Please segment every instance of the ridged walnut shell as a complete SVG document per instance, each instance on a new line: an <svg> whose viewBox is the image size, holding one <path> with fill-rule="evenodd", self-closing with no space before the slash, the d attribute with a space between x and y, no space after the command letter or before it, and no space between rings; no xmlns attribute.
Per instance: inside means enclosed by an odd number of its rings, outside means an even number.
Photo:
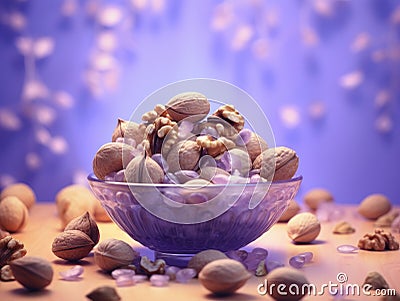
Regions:
<svg viewBox="0 0 400 301"><path fill-rule="evenodd" d="M310 209L314 210L318 209L319 205L322 203L329 202L333 202L334 198L332 194L328 190L321 188L314 188L307 192L304 197L304 202Z"/></svg>
<svg viewBox="0 0 400 301"><path fill-rule="evenodd" d="M389 199L384 195L380 194L372 194L368 196L360 203L360 204L358 208L358 212L363 216L369 219L376 219L385 214L389 212L391 208L391 204Z"/></svg>
<svg viewBox="0 0 400 301"><path fill-rule="evenodd" d="M132 146L124 143L114 142L103 144L95 154L92 164L93 166L93 171L97 178L104 180L107 175L113 172L116 172L123 169L133 157L132 152L133 154L134 149Z"/></svg>
<svg viewBox="0 0 400 301"><path fill-rule="evenodd" d="M279 220L279 222L285 222L289 221L292 217L299 213L299 212L301 209L297 202L293 199L291 200L290 200L288 208L285 211L282 215Z"/></svg>
<svg viewBox="0 0 400 301"><path fill-rule="evenodd" d="M8 196L14 196L20 199L25 205L29 210L35 203L36 201L36 196L34 192L31 187L24 183L15 183L3 189L0 195L0 199L2 199Z"/></svg>
<svg viewBox="0 0 400 301"><path fill-rule="evenodd" d="M287 231L288 235L294 242L299 243L307 243L312 241L317 238L320 232L321 228L320 222L314 214L308 212L304 212L296 215L290 219L287 225Z"/></svg>
<svg viewBox="0 0 400 301"><path fill-rule="evenodd" d="M69 230L79 230L83 232L89 236L92 241L96 244L99 242L100 236L99 229L96 223L90 215L88 211L86 213L70 221L64 230L66 231Z"/></svg>
<svg viewBox="0 0 400 301"><path fill-rule="evenodd" d="M235 260L231 259L220 259L211 262L204 266L199 275L200 281L205 288L218 295L225 295L230 294L234 292L244 285L250 276L243 264Z"/></svg>
<svg viewBox="0 0 400 301"><path fill-rule="evenodd" d="M78 230L68 230L59 234L54 240L52 246L52 252L58 257L70 261L76 261L81 259L87 256L93 248L95 244L88 235Z"/></svg>
<svg viewBox="0 0 400 301"><path fill-rule="evenodd" d="M127 182L134 183L162 183L164 178L164 173L161 167L154 160L147 156L139 155L130 161L128 165L125 170L125 175Z"/></svg>
<svg viewBox="0 0 400 301"><path fill-rule="evenodd" d="M191 121L195 121L203 119L209 113L210 109L210 104L206 96L200 93L194 92L185 92L177 95L170 99L166 105L166 109L168 114L170 115L172 119L178 122L188 117L191 117Z"/></svg>
<svg viewBox="0 0 400 301"><path fill-rule="evenodd" d="M115 239L108 239L101 242L97 247L94 252L94 260L97 265L103 270L109 272L115 269L126 266L130 265L139 254L135 251L133 249L130 245L123 241Z"/></svg>
<svg viewBox="0 0 400 301"><path fill-rule="evenodd" d="M295 151L287 147L281 146L280 147L272 148L268 149L263 152L254 160L253 165L253 169L260 169L260 174L263 178L274 181L284 180L288 180L292 178L295 174L298 168L299 159Z"/></svg>
<svg viewBox="0 0 400 301"><path fill-rule="evenodd" d="M138 124L134 122L124 120L120 118L119 118L117 122L117 124L113 132L112 137L112 142L117 142L115 141L119 138L127 138L134 139L136 143L136 145L138 145L143 141L145 134L145 129L146 127L142 124Z"/></svg>
<svg viewBox="0 0 400 301"><path fill-rule="evenodd" d="M200 158L201 148L195 141L188 140L177 144L172 148L168 154L167 159L167 163L169 167L169 172L175 172L179 170L194 170L197 165Z"/></svg>
<svg viewBox="0 0 400 301"><path fill-rule="evenodd" d="M18 198L14 196L8 196L0 201L0 227L7 231L12 232L17 232L22 230L25 226L27 222L29 214L27 208L23 202Z"/></svg>
<svg viewBox="0 0 400 301"><path fill-rule="evenodd" d="M11 261L9 264L11 268L13 274L16 280L26 288L30 290L38 290L42 289L47 286L52 282L53 276L53 269L50 263L46 260L42 258L30 256L25 257Z"/></svg>

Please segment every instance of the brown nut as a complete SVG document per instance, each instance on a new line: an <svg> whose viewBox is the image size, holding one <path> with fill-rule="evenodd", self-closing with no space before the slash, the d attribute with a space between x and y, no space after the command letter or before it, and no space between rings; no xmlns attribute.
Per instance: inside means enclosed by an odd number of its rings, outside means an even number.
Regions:
<svg viewBox="0 0 400 301"><path fill-rule="evenodd" d="M168 138L167 142L170 139L174 139L174 135L169 135L170 130L176 130L176 122L170 120L169 118L160 116L155 119L154 123L150 125L146 128L145 137L148 142L148 146L146 150L149 156L157 153L161 153L164 141L167 136Z"/></svg>
<svg viewBox="0 0 400 301"><path fill-rule="evenodd" d="M198 136L196 139L196 143L202 148L206 150L208 155L215 157L225 152L227 149L224 144L222 140L218 138L219 139L215 139L211 136L209 135L205 135L203 136Z"/></svg>
<svg viewBox="0 0 400 301"><path fill-rule="evenodd" d="M117 301L121 300L120 296L116 292L115 288L108 286L102 286L95 289L86 295L87 298L93 301Z"/></svg>
<svg viewBox="0 0 400 301"><path fill-rule="evenodd" d="M395 219L400 215L400 211L394 210L391 211L381 216L375 221L374 225L378 227L391 227L392 224Z"/></svg>
<svg viewBox="0 0 400 301"><path fill-rule="evenodd" d="M243 264L235 260L231 259L220 259L211 262L204 266L199 275L200 281L205 288L209 290L213 293L219 295L225 295L233 293L237 290L244 285L251 275L247 271Z"/></svg>
<svg viewBox="0 0 400 301"><path fill-rule="evenodd" d="M0 195L0 199L2 199L8 196L14 196L16 197L23 202L28 209L29 209L35 204L36 200L36 196L34 192L31 187L26 184L22 183L17 183L6 187L7 188L3 189Z"/></svg>
<svg viewBox="0 0 400 301"><path fill-rule="evenodd" d="M154 274L164 274L165 272L165 266L166 264L164 260L160 259L158 259L154 261L152 261L147 258L147 256L142 256L140 262L140 268L149 276L150 276Z"/></svg>
<svg viewBox="0 0 400 301"><path fill-rule="evenodd" d="M288 301L296 301L302 299L308 291L302 289L304 286L309 284L309 283L303 272L293 268L284 267L280 267L271 271L266 277L267 286L262 289L272 296L275 300ZM293 287L300 289L296 291Z"/></svg>
<svg viewBox="0 0 400 301"><path fill-rule="evenodd" d="M130 245L123 241L115 239L108 239L101 242L97 247L94 252L94 261L101 269L105 271L110 272L118 268L127 266L131 264L139 255L136 251L134 251Z"/></svg>
<svg viewBox="0 0 400 301"><path fill-rule="evenodd" d="M265 140L257 134L253 132L252 131L250 139L246 145L246 149L249 155L252 162L264 151L269 148Z"/></svg>
<svg viewBox="0 0 400 301"><path fill-rule="evenodd" d="M0 201L0 227L10 232L18 232L22 230L25 226L27 222L29 215L27 208L24 203L14 196L7 196Z"/></svg>
<svg viewBox="0 0 400 301"><path fill-rule="evenodd" d="M374 233L367 233L359 240L358 245L360 249L376 251L393 250L399 250L399 244L390 232L386 232L381 229L375 229Z"/></svg>
<svg viewBox="0 0 400 301"><path fill-rule="evenodd" d="M130 145L124 143L114 142L103 144L97 152L93 160L93 171L97 178L104 180L107 175L113 172L116 172L123 169L131 160L133 157L134 148Z"/></svg>
<svg viewBox="0 0 400 301"><path fill-rule="evenodd" d="M304 197L304 202L309 208L313 210L317 210L320 204L326 202L333 202L334 198L332 194L327 190L322 188L314 188L307 192Z"/></svg>
<svg viewBox="0 0 400 301"><path fill-rule="evenodd" d="M55 198L57 209L58 214L61 220L62 226L62 230L73 219L84 214L84 213L89 212L92 216L94 212L94 204L99 202L88 188L84 186L75 184L76 185L70 185L65 187L58 192Z"/></svg>
<svg viewBox="0 0 400 301"><path fill-rule="evenodd" d="M371 289L375 290L380 289L388 289L389 287L388 283L386 281L382 275L377 272L370 272L364 281L363 286L367 284L371 285Z"/></svg>
<svg viewBox="0 0 400 301"><path fill-rule="evenodd" d="M194 170L196 167L200 158L201 148L195 141L186 140L182 142L175 145L168 154L167 158L167 162L169 167L169 172L175 172L179 170Z"/></svg>
<svg viewBox="0 0 400 301"><path fill-rule="evenodd" d="M117 142L115 141L119 138L127 138L134 139L136 143L136 145L139 145L143 140L146 126L142 124L138 124L134 122L127 121L120 118L118 118L117 126L116 127L113 132L112 137L112 142Z"/></svg>
<svg viewBox="0 0 400 301"><path fill-rule="evenodd" d="M197 121L202 119L209 113L210 109L210 104L207 98L203 94L195 92L185 92L177 95L170 99L166 105L166 109L171 118L176 121L180 121L190 116L192 121Z"/></svg>
<svg viewBox="0 0 400 301"><path fill-rule="evenodd" d="M281 180L287 180L292 178L296 172L299 164L299 159L295 151L289 148L281 146L281 147L272 148L268 149L263 152L254 160L253 165L253 169L260 169L260 176L268 180L278 181Z"/></svg>
<svg viewBox="0 0 400 301"><path fill-rule="evenodd" d="M96 201L94 207L94 219L98 222L111 222L112 220L105 209L104 208L101 204L100 201Z"/></svg>
<svg viewBox="0 0 400 301"><path fill-rule="evenodd" d="M204 266L213 261L221 259L226 259L228 258L225 254L220 251L211 249L207 250L205 250L200 252L193 256L189 262L188 263L188 268L192 268L196 270L197 274L201 271Z"/></svg>
<svg viewBox="0 0 400 301"><path fill-rule="evenodd" d="M24 249L24 244L10 236L8 236L1 239L0 240L0 268L8 264L12 261L20 258L26 255L27 252L25 248Z"/></svg>
<svg viewBox="0 0 400 301"><path fill-rule="evenodd" d="M235 106L231 105L227 104L228 105L224 105L217 109L212 115L220 118L227 122L236 129L237 133L238 132L243 129L244 125L244 118L240 114L234 107Z"/></svg>
<svg viewBox="0 0 400 301"><path fill-rule="evenodd" d="M12 274L11 267L8 265L4 265L4 266L0 268L0 281L4 281L5 282L10 281L14 281L15 279L14 275Z"/></svg>
<svg viewBox="0 0 400 301"><path fill-rule="evenodd" d="M68 230L59 234L54 240L52 246L52 252L58 257L70 261L76 261L81 259L87 256L93 248L95 244L88 235L78 230Z"/></svg>
<svg viewBox="0 0 400 301"><path fill-rule="evenodd" d="M350 234L355 232L355 228L352 227L349 223L345 221L340 221L342 222L337 223L334 228L333 231L334 234Z"/></svg>
<svg viewBox="0 0 400 301"><path fill-rule="evenodd" d="M301 208L300 207L297 202L293 199L291 199L288 207L282 215L279 220L279 222L286 222L288 221L299 212Z"/></svg>
<svg viewBox="0 0 400 301"><path fill-rule="evenodd" d="M139 155L129 162L128 166L126 168L125 172L125 176L128 182L133 183L162 183L164 178L164 173L161 167L154 160L149 157L145 155Z"/></svg>
<svg viewBox="0 0 400 301"><path fill-rule="evenodd" d="M369 219L376 219L381 216L389 212L391 208L391 204L389 200L385 195L379 194L372 194L363 199L358 208L358 212L363 216Z"/></svg>
<svg viewBox="0 0 400 301"><path fill-rule="evenodd" d="M66 231L69 230L79 230L83 232L89 236L92 241L96 244L99 242L100 236L99 229L96 223L91 217L88 211L86 213L70 221L67 225L64 230Z"/></svg>
<svg viewBox="0 0 400 301"><path fill-rule="evenodd" d="M26 256L26 257L15 260L9 263L13 274L16 280L26 288L30 290L38 290L42 289L50 284L53 278L53 269L50 263L46 260L38 257Z"/></svg>
<svg viewBox="0 0 400 301"><path fill-rule="evenodd" d="M290 219L287 225L287 231L288 235L294 242L299 243L308 243L316 239L320 232L321 228L320 223L315 215L311 213L307 212L303 212L296 215Z"/></svg>

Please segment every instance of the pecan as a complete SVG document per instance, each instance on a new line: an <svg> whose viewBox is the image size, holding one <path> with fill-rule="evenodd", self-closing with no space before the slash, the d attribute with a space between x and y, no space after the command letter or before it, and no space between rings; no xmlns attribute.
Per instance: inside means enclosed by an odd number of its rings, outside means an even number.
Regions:
<svg viewBox="0 0 400 301"><path fill-rule="evenodd" d="M244 125L244 118L240 114L234 107L233 105L224 105L217 109L217 111L213 113L213 116L216 116L224 120L234 127L238 132L243 129Z"/></svg>
<svg viewBox="0 0 400 301"><path fill-rule="evenodd" d="M11 261L22 257L26 255L26 249L24 249L24 244L15 239L10 236L7 236L0 240L0 268L7 264Z"/></svg>
<svg viewBox="0 0 400 301"><path fill-rule="evenodd" d="M390 232L385 232L384 230L380 229L375 229L374 233L369 234L369 233L365 234L359 241L357 246L361 249L368 250L380 251L389 250L398 250L399 248L399 244L395 239Z"/></svg>
<svg viewBox="0 0 400 301"><path fill-rule="evenodd" d="M149 125L146 129L146 139L148 140L149 144L147 151L150 156L157 153L160 153L163 145L164 139L168 134L172 130L176 124L176 122L170 120L169 118L160 116L156 118L153 124Z"/></svg>

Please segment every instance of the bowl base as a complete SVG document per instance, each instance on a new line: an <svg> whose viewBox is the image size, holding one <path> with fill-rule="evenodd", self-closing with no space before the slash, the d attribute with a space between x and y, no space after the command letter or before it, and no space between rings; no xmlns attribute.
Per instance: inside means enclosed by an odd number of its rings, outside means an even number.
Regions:
<svg viewBox="0 0 400 301"><path fill-rule="evenodd" d="M166 263L167 265L172 266L176 266L182 268L186 268L190 259L196 254L183 254L167 253L155 251L154 254L155 259L163 259Z"/></svg>

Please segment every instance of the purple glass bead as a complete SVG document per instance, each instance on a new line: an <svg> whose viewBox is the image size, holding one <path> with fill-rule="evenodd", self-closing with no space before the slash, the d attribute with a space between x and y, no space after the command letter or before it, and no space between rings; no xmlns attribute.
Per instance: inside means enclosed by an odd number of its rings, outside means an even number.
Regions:
<svg viewBox="0 0 400 301"><path fill-rule="evenodd" d="M75 265L75 266L65 271L58 272L62 280L71 281L75 281L79 280L84 271L83 267L79 265Z"/></svg>
<svg viewBox="0 0 400 301"><path fill-rule="evenodd" d="M273 260L269 261L266 261L265 264L267 272L268 273L275 269L280 267L284 267L284 264L280 262L276 261L272 261Z"/></svg>
<svg viewBox="0 0 400 301"><path fill-rule="evenodd" d="M249 171L249 177L250 177L257 174L259 175L260 173L260 169L253 169Z"/></svg>
<svg viewBox="0 0 400 301"><path fill-rule="evenodd" d="M125 275L121 275L115 279L116 285L118 287L127 287L135 285L136 282L135 281L132 277L133 276Z"/></svg>
<svg viewBox="0 0 400 301"><path fill-rule="evenodd" d="M200 135L209 135L215 138L219 138L219 135L216 129L212 127L207 127L203 129L200 133Z"/></svg>
<svg viewBox="0 0 400 301"><path fill-rule="evenodd" d="M303 257L305 261L305 263L309 263L312 259L313 257L313 253L311 252L304 252L297 255L298 256Z"/></svg>
<svg viewBox="0 0 400 301"><path fill-rule="evenodd" d="M344 213L342 209L338 208L335 204L324 202L320 204L316 213L317 217L320 222L324 222L335 221L342 219Z"/></svg>
<svg viewBox="0 0 400 301"><path fill-rule="evenodd" d="M135 271L131 269L116 269L112 271L111 276L115 279L116 279L122 276L127 276L131 277L135 275Z"/></svg>
<svg viewBox="0 0 400 301"><path fill-rule="evenodd" d="M170 173L166 173L164 177L164 179L163 183L166 184L180 184L179 180L178 180L174 174Z"/></svg>
<svg viewBox="0 0 400 301"><path fill-rule="evenodd" d="M111 172L110 174L106 175L104 179L106 180L104 181L115 181L115 178L116 172Z"/></svg>
<svg viewBox="0 0 400 301"><path fill-rule="evenodd" d="M257 268L261 261L265 260L268 254L268 251L262 248L254 248L248 255L244 262L243 262L247 269L251 271L256 271Z"/></svg>
<svg viewBox="0 0 400 301"><path fill-rule="evenodd" d="M135 282L136 283L140 283L144 282L148 279L146 275L133 275L132 278Z"/></svg>
<svg viewBox="0 0 400 301"><path fill-rule="evenodd" d="M178 181L183 184L184 183L190 180L199 178L199 174L195 171L191 170L180 170L174 173L174 174Z"/></svg>
<svg viewBox="0 0 400 301"><path fill-rule="evenodd" d="M229 177L227 175L221 174L217 174L212 178L212 182L215 184L227 184L229 181Z"/></svg>
<svg viewBox="0 0 400 301"><path fill-rule="evenodd" d="M340 253L346 253L344 254L351 253L356 253L358 252L358 248L354 246L350 245L341 245L337 247L337 251Z"/></svg>
<svg viewBox="0 0 400 301"><path fill-rule="evenodd" d="M150 278L151 285L157 287L163 287L168 285L169 279L170 279L168 275L153 274Z"/></svg>
<svg viewBox="0 0 400 301"><path fill-rule="evenodd" d="M186 203L189 204L197 204L204 203L208 201L208 197L203 193L199 193L197 192L195 193L191 193L186 199Z"/></svg>
<svg viewBox="0 0 400 301"><path fill-rule="evenodd" d="M165 171L163 172L167 172L169 168L167 163L166 161L160 153L158 153L153 155L152 156L151 158Z"/></svg>
<svg viewBox="0 0 400 301"><path fill-rule="evenodd" d="M125 170L123 169L119 171L115 174L114 180L117 182L124 182L126 181L125 176Z"/></svg>
<svg viewBox="0 0 400 301"><path fill-rule="evenodd" d="M162 192L166 198L174 202L183 204L185 201L184 197L181 195L174 192L170 191L166 189Z"/></svg>
<svg viewBox="0 0 400 301"><path fill-rule="evenodd" d="M289 261L290 266L291 266L298 269L303 267L305 263L305 258L301 256L294 256L290 258Z"/></svg>
<svg viewBox="0 0 400 301"><path fill-rule="evenodd" d="M171 281L176 279L176 276L177 272L181 270L179 267L173 266L168 266L165 270L165 274L169 276Z"/></svg>
<svg viewBox="0 0 400 301"><path fill-rule="evenodd" d="M250 183L257 183L261 180L261 176L259 174L255 174L251 176L250 179Z"/></svg>
<svg viewBox="0 0 400 301"><path fill-rule="evenodd" d="M194 126L192 122L185 120L184 120L179 124L178 137L181 139L185 139L191 134L191 130L192 132Z"/></svg>
<svg viewBox="0 0 400 301"><path fill-rule="evenodd" d="M242 262L248 257L248 252L244 250L231 250L225 253L230 259L233 259L237 261Z"/></svg>
<svg viewBox="0 0 400 301"><path fill-rule="evenodd" d="M236 145L240 146L244 146L245 145L250 141L252 133L253 132L248 129L242 129L237 137L236 141Z"/></svg>
<svg viewBox="0 0 400 301"><path fill-rule="evenodd" d="M176 281L180 283L185 283L189 282L189 280L193 279L197 274L196 270L191 268L186 268L179 270L176 274Z"/></svg>
<svg viewBox="0 0 400 301"><path fill-rule="evenodd" d="M268 255L268 251L266 249L258 247L254 248L250 253L250 255L254 254L256 256L261 260L267 259L266 258Z"/></svg>

